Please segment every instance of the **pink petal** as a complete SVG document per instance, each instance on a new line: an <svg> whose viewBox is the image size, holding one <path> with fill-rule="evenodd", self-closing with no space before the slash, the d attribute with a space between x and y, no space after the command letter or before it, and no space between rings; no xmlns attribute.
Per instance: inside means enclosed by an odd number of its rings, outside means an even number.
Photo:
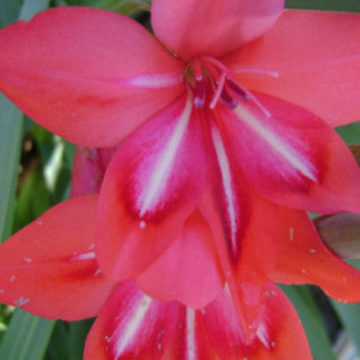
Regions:
<svg viewBox="0 0 360 360"><path fill-rule="evenodd" d="M207 168L203 148L200 119L197 112L192 113L192 102L184 97L180 98L169 107L160 112L150 119L120 146L119 150L109 165L101 190L97 224L97 257L102 269L109 274L113 274L118 280L137 275L153 262L170 244L174 239L174 234L181 230L183 223L194 210L202 189Z"/></svg>
<svg viewBox="0 0 360 360"><path fill-rule="evenodd" d="M294 309L280 289L270 283L268 283L263 294L262 312L258 312L258 319L248 326L252 336L245 342L243 333L230 297L226 292L220 296L202 312L202 329L206 329L208 337L202 336L200 339L200 344L199 348L206 348L211 355L203 359L219 359L236 360L244 358L251 360L269 360L271 359L282 360L292 359L297 360L310 360L312 359L303 329ZM251 296L251 293L244 292L244 296Z"/></svg>
<svg viewBox="0 0 360 360"><path fill-rule="evenodd" d="M78 320L95 316L105 301L114 284L103 276L95 260L94 245L94 237L95 231L94 224L97 196L87 196L70 200L55 206L38 219L14 235L0 246L0 301L8 304L17 306L41 316L54 319L59 318L66 320Z"/></svg>
<svg viewBox="0 0 360 360"><path fill-rule="evenodd" d="M214 360L218 359L235 360L246 358L259 360L272 359L284 360L291 358L295 360L310 360L311 356L301 325L293 308L282 292L273 285L268 284L263 299L262 310L259 314L257 323L251 328L252 338L245 342L240 324L230 296L227 292L223 292L217 299L208 306L200 310L188 308L175 302L167 303L154 300L142 294L130 280L119 285L110 298L95 323L87 339L84 360L138 360L156 359L191 360L199 359L206 360Z"/></svg>
<svg viewBox="0 0 360 360"><path fill-rule="evenodd" d="M100 188L107 166L116 150L116 147L96 149L96 148L78 147L75 154L74 161L72 178L71 197L80 196L90 194L95 194L100 192Z"/></svg>
<svg viewBox="0 0 360 360"><path fill-rule="evenodd" d="M84 360L139 360L181 359L182 348L180 343L177 348L177 356L169 356L168 348L170 341L180 335L183 337L184 329L179 320L183 319L184 308L175 302L169 303L153 300L139 291L134 282L129 280L118 285L103 309L92 328L88 336L85 349Z"/></svg>
<svg viewBox="0 0 360 360"><path fill-rule="evenodd" d="M284 12L273 28L260 40L243 47L239 53L224 61L234 69L242 68L274 71L280 74L278 78L266 76L241 76L241 83L250 89L270 94L281 98L304 107L321 117L334 127L359 120L360 106L360 84L358 80L360 71L360 43L358 34L360 33L360 15L334 12L289 10Z"/></svg>
<svg viewBox="0 0 360 360"><path fill-rule="evenodd" d="M19 22L6 28L0 32L0 89L28 115L34 120L51 131L73 142L86 146L110 146L117 143L149 116L168 104L181 92L182 64L172 56L141 26L131 19L114 13L90 8L61 7L43 12L29 22Z"/></svg>
<svg viewBox="0 0 360 360"><path fill-rule="evenodd" d="M241 168L236 160L236 154L232 150L226 135L221 126L216 121L211 112L207 112L207 120L210 124L208 144L208 157L212 159L208 187L204 192L201 205L201 210L212 229L223 266L225 272L242 268L262 269L261 272L268 268L272 262L272 239L264 240L265 235L261 223L267 215L263 210L262 204L263 200L257 196L247 182L242 173ZM259 247L268 254L266 261L257 255ZM228 258L229 266L224 263L224 258Z"/></svg>
<svg viewBox="0 0 360 360"><path fill-rule="evenodd" d="M284 7L284 0L259 0L255 2L250 0L185 0L179 1L153 0L152 11L152 25L156 34L160 40L186 60L200 55L213 56L221 56L238 48L242 45L262 35L274 24Z"/></svg>
<svg viewBox="0 0 360 360"><path fill-rule="evenodd" d="M177 300L191 307L199 308L206 305L215 298L217 294L221 291L223 286L222 273L216 251L213 235L208 225L199 211L195 211L185 222L183 228L175 235L175 239L172 244L162 256L151 266L136 279L137 283L143 291L152 297L161 300Z"/></svg>
<svg viewBox="0 0 360 360"><path fill-rule="evenodd" d="M321 240L315 229L313 224L305 212L283 207L279 207L272 204L268 206L268 211L275 215L269 222L267 229L276 239L276 247L277 259L271 277L273 281L289 284L314 284L320 286L326 294L334 298L339 301L350 302L358 302L360 299L360 272L340 259L329 250ZM270 224L272 220L274 225ZM277 230L273 231L276 226Z"/></svg>
<svg viewBox="0 0 360 360"><path fill-rule="evenodd" d="M267 198L278 203L319 213L328 213L345 210L356 212L360 212L360 171L356 162L349 150L339 137L329 126L316 116L299 107L272 97L256 94L258 100L264 108L260 108L251 101L245 101L232 111L226 110L223 106L222 117L232 152L238 164L242 169L246 178L256 191Z"/></svg>

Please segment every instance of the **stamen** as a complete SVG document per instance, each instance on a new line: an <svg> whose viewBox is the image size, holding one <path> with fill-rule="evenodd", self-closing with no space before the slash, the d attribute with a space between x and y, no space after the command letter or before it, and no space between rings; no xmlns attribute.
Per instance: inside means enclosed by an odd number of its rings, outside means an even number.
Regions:
<svg viewBox="0 0 360 360"><path fill-rule="evenodd" d="M237 74L244 73L256 74L265 75L276 78L279 78L280 75L279 72L275 71L259 69L251 68L240 68L236 69L232 69L232 72Z"/></svg>
<svg viewBox="0 0 360 360"><path fill-rule="evenodd" d="M230 88L236 95L240 97L244 100L249 100L250 98L251 97L249 92L239 84L232 80L233 79L228 79L227 84Z"/></svg>
<svg viewBox="0 0 360 360"><path fill-rule="evenodd" d="M206 98L206 88L204 79L199 80L195 77L194 97L193 102L193 103L196 108L202 108L205 106Z"/></svg>
<svg viewBox="0 0 360 360"><path fill-rule="evenodd" d="M223 72L217 85L216 91L209 105L210 109L214 109L216 105L217 101L218 101L222 93L224 86L226 78L226 74L227 73Z"/></svg>
<svg viewBox="0 0 360 360"><path fill-rule="evenodd" d="M245 88L236 82L232 81L234 80L229 79L228 83L231 89L239 96L243 99L245 100L249 100L253 101L256 106L264 113L264 115L270 118L272 116L270 112L254 95Z"/></svg>
<svg viewBox="0 0 360 360"><path fill-rule="evenodd" d="M194 60L194 77L195 81L194 90L194 97L193 102L194 106L198 108L202 108L205 106L206 98L206 89L204 77L202 72L201 63L199 60Z"/></svg>
<svg viewBox="0 0 360 360"><path fill-rule="evenodd" d="M228 107L231 110L235 109L237 107L238 103L238 101L230 95L228 91L227 92L226 87L224 87L221 94L220 99L224 105Z"/></svg>

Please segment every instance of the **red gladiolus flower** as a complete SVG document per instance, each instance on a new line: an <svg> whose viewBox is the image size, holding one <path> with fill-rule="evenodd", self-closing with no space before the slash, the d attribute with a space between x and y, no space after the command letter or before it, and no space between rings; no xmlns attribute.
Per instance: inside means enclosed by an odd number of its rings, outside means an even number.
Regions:
<svg viewBox="0 0 360 360"><path fill-rule="evenodd" d="M54 207L36 221L19 232L1 246L0 257L1 269L0 278L2 302L10 303L44 317L68 320L77 320L98 315L86 342L84 360L155 359L243 359L287 359L290 353L297 360L311 359L305 336L295 311L280 289L268 282L263 284L243 283L238 290L238 296L247 308L247 320L251 331L245 334L230 292L226 289L212 302L202 309L193 309L174 301L168 303L152 299L141 292L132 279L116 284L103 275L96 261L94 247L96 203L98 195L90 195L75 198ZM86 206L87 212L79 211L79 202ZM67 240L70 232L73 241Z"/></svg>
<svg viewBox="0 0 360 360"><path fill-rule="evenodd" d="M67 243L59 257L53 251L56 268L53 275L61 285L52 290L46 279L39 281L49 295L48 304L61 294L68 293L65 280L71 280L70 305L60 301L59 315L69 319L95 315L105 301L104 297L119 281L134 278L141 291L158 300L176 300L193 309L213 307L227 288L233 300L225 309L235 307L244 335L240 348L255 336L270 351L269 343L286 328L286 309L282 325L260 321L256 327L245 330L262 310L268 313L273 303L263 301L269 280L290 283L315 283L338 300L355 301L360 300L360 274L332 254L320 240L305 210L327 213L343 210L360 212L360 172L350 152L330 127L356 120L360 111L358 74L360 69L359 15L302 11L283 11L283 1L214 0L152 1L152 25L158 40L132 20L113 13L83 8L59 8L42 13L29 22L21 22L0 31L0 89L32 118L52 131L80 145L101 147L117 145L125 138L107 168L99 196L83 196L55 207L40 227L36 221L1 247L10 259L21 253L21 260L7 260L10 284L15 283L11 266L25 276L22 261L39 254L39 262L51 260L50 248L55 247L56 236L41 252L34 244L35 240L66 228ZM54 317L53 309L37 310L41 302L24 281L0 294L3 302L14 302L41 315ZM98 332L107 334L101 319L115 316L118 290L114 290L99 319ZM89 296L89 292L96 294L97 300L81 308L76 316L65 315L75 301ZM98 275L95 256L104 275L104 280L88 279L83 265ZM77 238L95 238L95 252ZM189 310L203 329L205 321L198 310ZM209 326L203 333L204 341L213 337ZM34 267L34 278L40 267ZM280 296L277 303L286 301Z"/></svg>

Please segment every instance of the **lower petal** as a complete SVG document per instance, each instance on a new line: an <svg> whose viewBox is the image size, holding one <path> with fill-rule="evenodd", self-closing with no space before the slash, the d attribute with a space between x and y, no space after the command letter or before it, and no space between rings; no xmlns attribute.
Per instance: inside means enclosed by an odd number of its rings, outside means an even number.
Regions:
<svg viewBox="0 0 360 360"><path fill-rule="evenodd" d="M103 276L96 262L94 250L95 231L94 222L98 196L84 196L61 203L48 211L38 219L14 235L0 246L0 301L8 304L17 306L41 316L54 319L61 318L65 320L78 320L95 316L105 301L114 284Z"/></svg>
<svg viewBox="0 0 360 360"><path fill-rule="evenodd" d="M275 244L276 246L277 259L273 271L270 276L273 281L289 284L314 284L320 286L326 294L334 298L339 301L348 302L356 302L360 300L360 272L342 260L330 251L321 240L315 229L313 224L305 212L283 207L273 207L272 214L276 214L273 222L279 224L277 231L272 234L277 240Z"/></svg>
<svg viewBox="0 0 360 360"><path fill-rule="evenodd" d="M290 303L279 289L270 283L266 285L263 299L262 310L259 315L257 326L252 328L252 337L246 341L229 293L223 292L208 306L200 310L195 310L175 302L167 303L151 299L143 294L132 281L127 281L118 285L101 312L89 334L86 344L84 360L123 360L132 359L151 360L155 359L190 360L215 360L219 359L234 360L245 359L268 360L272 359L285 360L291 358L295 360L310 360L311 356L302 327L294 309Z"/></svg>
<svg viewBox="0 0 360 360"><path fill-rule="evenodd" d="M205 306L216 297L223 287L222 274L217 254L215 247L214 238L209 226L199 211L197 210L186 220L182 228L176 236L173 243L160 258L136 279L137 283L143 291L152 297L161 300L176 300L181 302L190 307L197 308Z"/></svg>
<svg viewBox="0 0 360 360"><path fill-rule="evenodd" d="M181 359L181 345L176 349L177 357L170 345L171 341L183 332L181 324L181 316L185 308L176 302L167 303L154 300L142 293L131 279L119 284L107 302L93 326L86 341L84 360L128 360L132 359L151 360L158 360L166 358L175 359Z"/></svg>
<svg viewBox="0 0 360 360"><path fill-rule="evenodd" d="M350 151L333 129L319 118L304 109L278 99L260 94L256 94L261 107L252 101L243 101L232 111L222 108L222 119L224 123L231 150L238 165L242 170L249 183L263 196L273 201L287 206L296 207L318 213L330 213L338 211L347 211L360 212L360 170Z"/></svg>
<svg viewBox="0 0 360 360"><path fill-rule="evenodd" d="M151 118L122 144L108 167L101 190L97 221L97 257L103 271L119 280L136 276L152 263L172 242L175 234L182 229L183 223L194 210L198 199L201 193L206 172L206 159L203 148L200 122L196 113L192 113L192 101L184 96Z"/></svg>
<svg viewBox="0 0 360 360"><path fill-rule="evenodd" d="M269 282L265 287L263 295L263 302L255 322L249 325L250 333L249 338L245 339L229 294L225 292L206 308L201 317L202 331L204 328L208 336L201 336L202 348L207 348L210 354L206 359L219 359L236 360L244 358L251 360L286 360L290 359L299 360L312 360L304 331L293 307L281 290ZM251 297L251 292L245 291L242 296Z"/></svg>

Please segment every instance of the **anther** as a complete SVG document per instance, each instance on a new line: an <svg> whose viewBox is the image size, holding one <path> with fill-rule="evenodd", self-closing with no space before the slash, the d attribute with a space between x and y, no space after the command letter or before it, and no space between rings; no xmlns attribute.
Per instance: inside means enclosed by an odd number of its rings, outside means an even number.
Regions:
<svg viewBox="0 0 360 360"><path fill-rule="evenodd" d="M232 97L231 96L226 89L225 87L222 91L220 98L223 104L231 110L235 109L237 107L238 103L238 101Z"/></svg>
<svg viewBox="0 0 360 360"><path fill-rule="evenodd" d="M195 82L194 95L193 103L196 108L202 108L205 106L206 98L206 91L204 79L199 80L195 78Z"/></svg>

